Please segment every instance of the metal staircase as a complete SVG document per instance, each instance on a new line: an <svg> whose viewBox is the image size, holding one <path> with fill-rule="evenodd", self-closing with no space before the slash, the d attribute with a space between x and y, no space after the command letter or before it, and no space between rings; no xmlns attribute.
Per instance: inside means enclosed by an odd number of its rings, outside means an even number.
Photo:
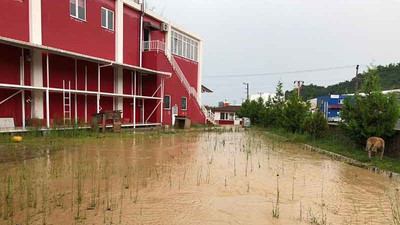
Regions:
<svg viewBox="0 0 400 225"><path fill-rule="evenodd" d="M63 111L64 125L72 123L71 122L71 84L69 80L68 82L68 89L66 89L66 83L64 79L63 81Z"/></svg>
<svg viewBox="0 0 400 225"><path fill-rule="evenodd" d="M144 49L144 51L151 51L164 52L167 58L173 69L176 73L181 82L189 94L191 96L195 98L197 103L199 107L202 111L206 118L206 123L216 124L214 116L214 113L211 112L211 110L207 110L201 103L201 101L195 88L192 87L187 80L186 77L176 61L172 55L169 49L167 48L165 43L157 40L153 41L146 41L143 43Z"/></svg>

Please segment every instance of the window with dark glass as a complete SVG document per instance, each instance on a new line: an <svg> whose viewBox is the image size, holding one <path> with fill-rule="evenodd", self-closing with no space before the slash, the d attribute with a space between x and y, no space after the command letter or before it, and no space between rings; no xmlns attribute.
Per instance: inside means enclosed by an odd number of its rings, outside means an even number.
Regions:
<svg viewBox="0 0 400 225"><path fill-rule="evenodd" d="M183 110L187 110L187 98L185 97L183 97L181 101L182 101L182 105L181 109Z"/></svg>
<svg viewBox="0 0 400 225"><path fill-rule="evenodd" d="M166 95L165 97L164 95L164 108L166 109L170 109L171 107L171 96Z"/></svg>

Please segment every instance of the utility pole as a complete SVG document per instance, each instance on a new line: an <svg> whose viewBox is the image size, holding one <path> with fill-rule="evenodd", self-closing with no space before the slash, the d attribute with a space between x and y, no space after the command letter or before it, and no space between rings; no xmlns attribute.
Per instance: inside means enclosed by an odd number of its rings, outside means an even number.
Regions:
<svg viewBox="0 0 400 225"><path fill-rule="evenodd" d="M355 93L358 93L358 77L359 69L359 65L357 65L356 68L356 74L355 83L356 81Z"/></svg>
<svg viewBox="0 0 400 225"><path fill-rule="evenodd" d="M250 97L249 92L250 91L249 88L249 83L243 83L246 87L246 93L247 101L250 101Z"/></svg>
<svg viewBox="0 0 400 225"><path fill-rule="evenodd" d="M302 86L304 85L304 81L294 81L294 84L298 83L297 84L298 97L300 100L301 90Z"/></svg>

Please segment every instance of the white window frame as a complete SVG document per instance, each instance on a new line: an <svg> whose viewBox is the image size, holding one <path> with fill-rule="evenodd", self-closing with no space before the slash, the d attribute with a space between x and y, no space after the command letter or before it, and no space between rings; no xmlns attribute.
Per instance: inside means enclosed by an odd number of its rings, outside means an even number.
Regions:
<svg viewBox="0 0 400 225"><path fill-rule="evenodd" d="M224 117L228 114L224 112L220 112L220 120L225 121L226 119L226 117Z"/></svg>
<svg viewBox="0 0 400 225"><path fill-rule="evenodd" d="M235 113L225 112L220 112L220 120L225 121L234 121L235 119ZM230 119L231 118L233 119Z"/></svg>
<svg viewBox="0 0 400 225"><path fill-rule="evenodd" d="M181 100L181 107L182 111L187 111L188 109L188 104L187 97L182 97ZM185 99L186 106L185 104L186 108L184 110L183 106L182 102L183 104L183 99Z"/></svg>
<svg viewBox="0 0 400 225"><path fill-rule="evenodd" d="M79 18L78 14L79 16L78 8L79 10L78 1L80 0L73 0L71 1L75 1L75 15L72 15L71 12L71 3L70 1L72 0L69 0L70 10L70 16L74 18L79 20L86 21L87 15L86 11L87 7L87 3L86 0L82 0L84 1L84 19L80 18Z"/></svg>
<svg viewBox="0 0 400 225"><path fill-rule="evenodd" d="M163 106L165 110L170 110L171 108L171 104L172 106L171 102L172 98L171 95L164 95L164 96L165 97L163 98L169 97L169 104L168 108L165 107L165 103L164 104L164 106ZM165 102L165 99L164 99L164 103Z"/></svg>
<svg viewBox="0 0 400 225"><path fill-rule="evenodd" d="M172 52L171 50L172 54L177 55L184 58L197 62L198 62L199 46L199 42L185 35L174 30L172 30L171 33L171 40L172 46L171 45Z"/></svg>
<svg viewBox="0 0 400 225"><path fill-rule="evenodd" d="M115 25L115 18L114 20L115 16L114 11L104 7L101 7L101 27L108 30L113 31L114 31ZM104 9L106 12L106 26L103 26L102 21L102 15ZM113 26L111 30L108 26L109 24L109 12L112 12L112 26Z"/></svg>

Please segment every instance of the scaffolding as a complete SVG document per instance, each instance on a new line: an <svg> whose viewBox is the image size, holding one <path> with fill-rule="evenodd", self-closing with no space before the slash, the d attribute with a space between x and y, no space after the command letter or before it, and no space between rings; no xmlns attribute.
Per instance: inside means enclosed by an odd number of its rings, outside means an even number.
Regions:
<svg viewBox="0 0 400 225"><path fill-rule="evenodd" d="M87 112L87 96L96 96L97 100L97 114L101 111L100 101L102 97L109 97L127 99L131 99L133 104L133 120L131 124L124 124L123 127L131 127L135 128L140 126L157 125L162 125L163 121L164 82L165 79L171 77L171 73L158 71L153 70L116 62L54 48L30 43L2 37L0 37L0 43L17 47L22 49L22 53L20 65L20 84L14 84L0 83L0 89L15 89L17 93L9 97L11 98L21 92L22 110L22 130L25 130L25 91L40 91L45 93L46 111L46 128L50 130L50 93L63 93L63 105L64 125L67 121L72 122L72 106L71 102L73 94L75 99L74 116L76 120L77 117L77 95L83 95L85 98L85 122L88 123ZM24 85L24 49L34 50L38 50L46 54L46 70L47 84L40 86ZM69 80L67 85L63 80L63 88L50 87L49 78L50 80L50 67L49 54L64 56L75 59L75 80L74 89L71 89L71 83ZM101 92L101 69L105 67L110 67L126 69L131 71L131 78L132 92L128 94ZM88 91L87 84L87 68L85 67L85 89L80 91L77 87L77 60L80 60L97 63L98 78L97 91ZM160 76L160 84L152 96L143 96L142 75L153 75ZM159 101L149 116L145 120L144 109L145 100L154 100ZM142 121L139 123L136 122L136 104L139 100L142 105ZM156 110L160 110L160 123L147 123Z"/></svg>

